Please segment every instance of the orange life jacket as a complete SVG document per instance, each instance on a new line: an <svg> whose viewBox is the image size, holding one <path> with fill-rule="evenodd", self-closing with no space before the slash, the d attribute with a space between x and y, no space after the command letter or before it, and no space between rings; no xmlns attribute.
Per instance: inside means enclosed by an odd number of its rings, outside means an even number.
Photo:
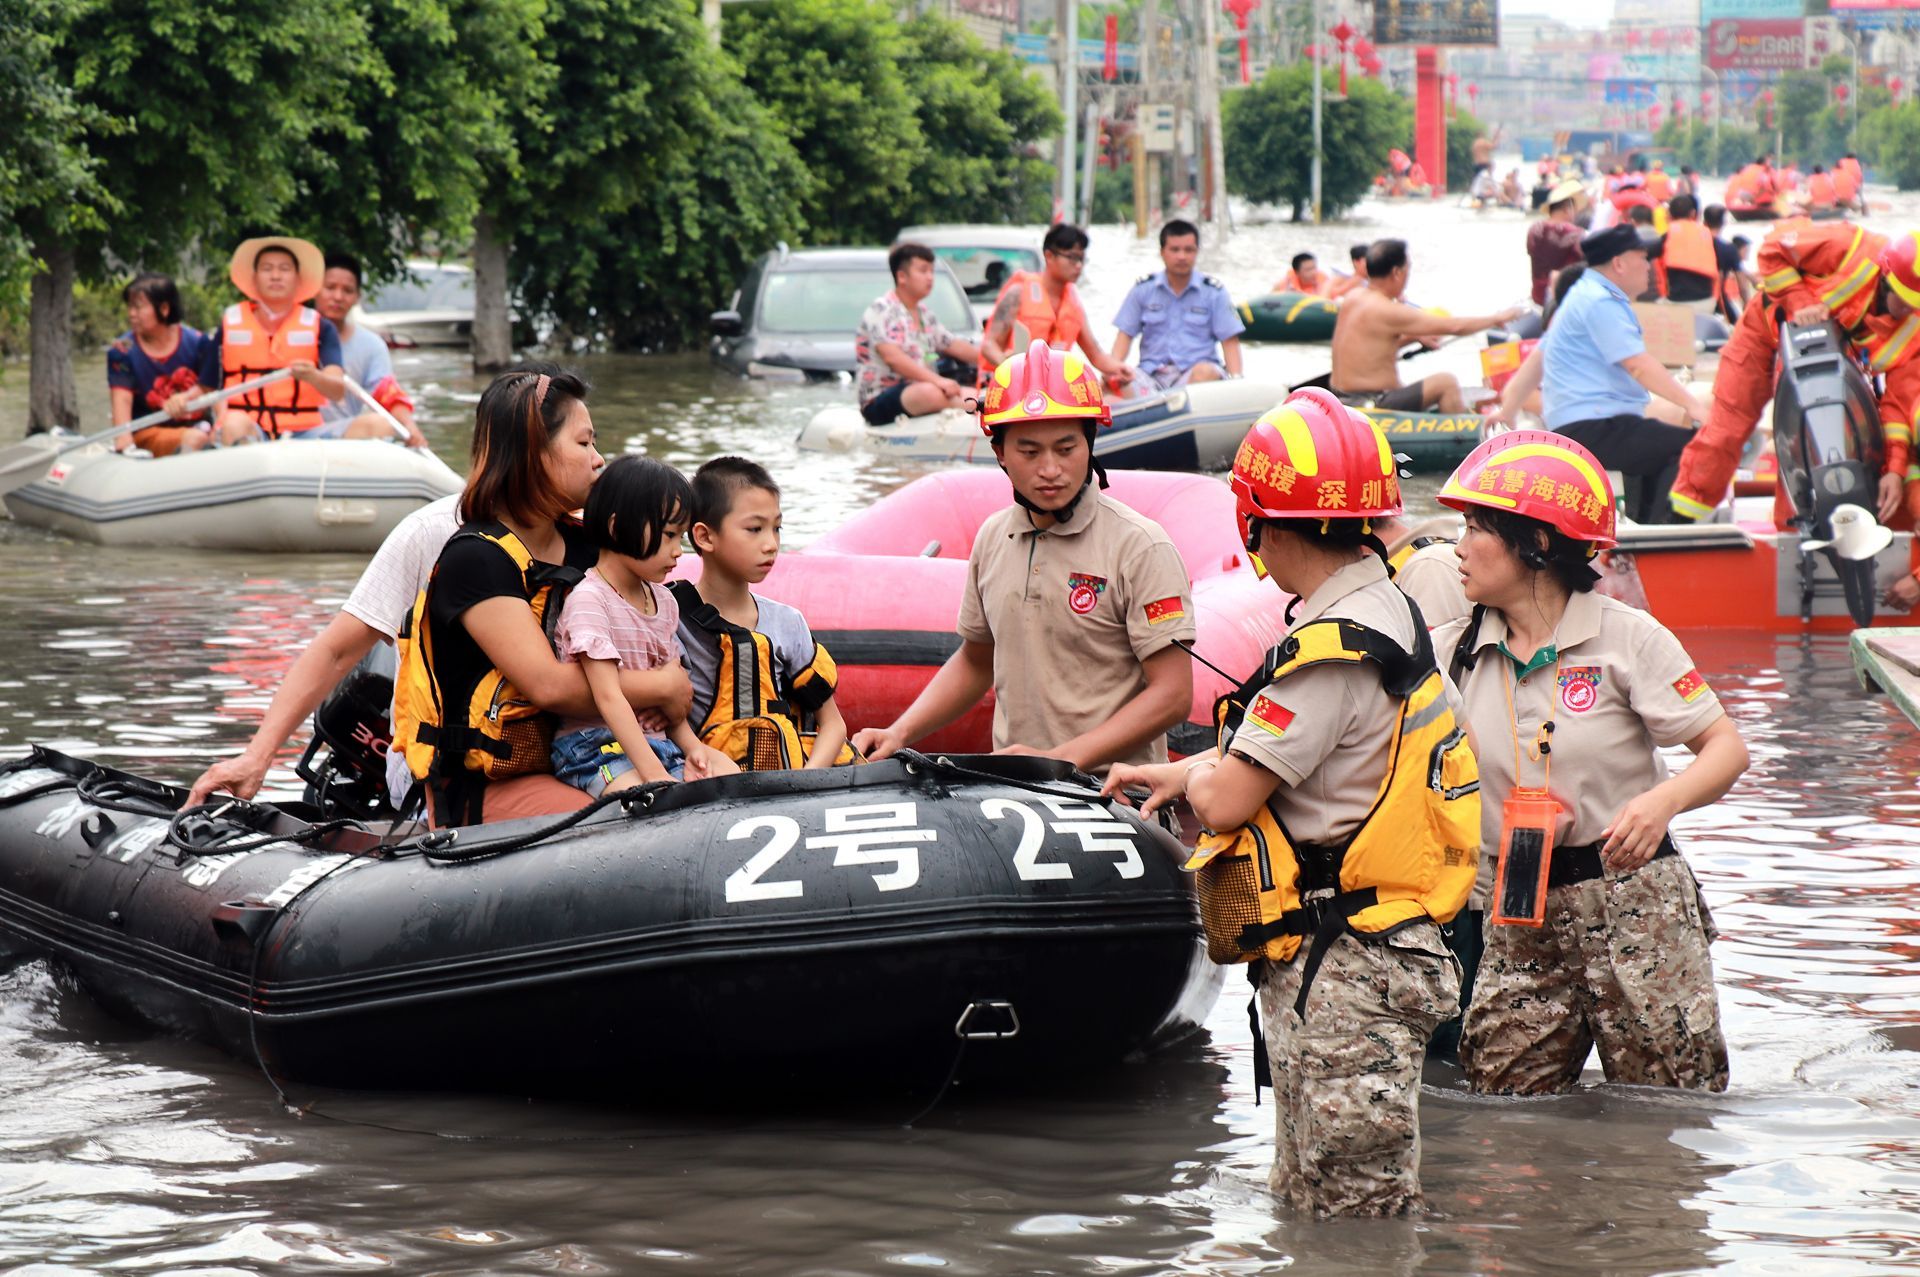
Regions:
<svg viewBox="0 0 1920 1277"><path fill-rule="evenodd" d="M1300 280L1296 271L1290 270L1279 288L1274 291L1281 292L1291 292L1323 297L1329 296L1334 282L1327 272L1320 272L1316 286L1309 287Z"/></svg>
<svg viewBox="0 0 1920 1277"><path fill-rule="evenodd" d="M1833 178L1826 173L1812 175L1808 182L1808 193L1810 204L1814 207L1833 207L1837 202L1837 193Z"/></svg>
<svg viewBox="0 0 1920 1277"><path fill-rule="evenodd" d="M1911 315L1898 322L1884 316L1869 316L1863 322L1863 332L1852 334L1856 344L1866 357L1870 368L1876 374L1886 373L1909 361L1920 348L1920 315Z"/></svg>
<svg viewBox="0 0 1920 1277"><path fill-rule="evenodd" d="M1837 202L1851 205L1859 194L1859 178L1855 169L1844 163L1833 170L1831 176Z"/></svg>
<svg viewBox="0 0 1920 1277"><path fill-rule="evenodd" d="M1068 350L1074 347L1086 325L1086 315L1071 284L1067 285L1061 306L1056 310L1045 288L1044 277L1040 272L1022 272L1013 274L999 296L1004 298L1009 290L1018 290L1019 303L1014 320L1027 328L1029 340L1040 339L1053 349Z"/></svg>
<svg viewBox="0 0 1920 1277"><path fill-rule="evenodd" d="M1684 219L1671 222L1665 238L1663 250L1658 264L1662 296L1667 294L1667 271L1675 269L1689 271L1709 279L1717 279L1719 272L1715 245L1711 232L1697 220Z"/></svg>
<svg viewBox="0 0 1920 1277"><path fill-rule="evenodd" d="M1765 202L1771 195L1770 185L1763 170L1757 165L1750 164L1729 180L1726 190L1726 205L1729 209L1750 210Z"/></svg>
<svg viewBox="0 0 1920 1277"><path fill-rule="evenodd" d="M279 370L298 358L318 364L321 317L312 307L301 305L275 330L269 330L259 321L256 303L242 302L227 307L222 320L221 354L223 386L230 386ZM251 416L270 439L314 429L322 423L320 407L326 400L317 389L290 377L226 401L229 406Z"/></svg>
<svg viewBox="0 0 1920 1277"><path fill-rule="evenodd" d="M1658 201L1665 202L1673 196L1671 177L1662 170L1650 172L1645 179L1647 191Z"/></svg>
<svg viewBox="0 0 1920 1277"><path fill-rule="evenodd" d="M1835 163L1834 169L1836 173L1844 173L1851 177L1853 188L1857 191L1864 181L1863 172L1858 159L1844 157Z"/></svg>

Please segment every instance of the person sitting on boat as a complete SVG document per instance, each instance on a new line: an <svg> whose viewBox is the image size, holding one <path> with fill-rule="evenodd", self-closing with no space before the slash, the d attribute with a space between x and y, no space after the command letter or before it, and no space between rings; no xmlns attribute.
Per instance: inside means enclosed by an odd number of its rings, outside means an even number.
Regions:
<svg viewBox="0 0 1920 1277"><path fill-rule="evenodd" d="M1585 232L1575 223L1575 217L1586 197L1585 187L1577 181L1568 180L1559 184L1548 194L1546 219L1529 226L1525 242L1531 270L1531 295L1534 306L1545 305L1548 290L1556 273L1583 260L1579 246Z"/></svg>
<svg viewBox="0 0 1920 1277"><path fill-rule="evenodd" d="M1521 403L1538 387L1542 392L1543 416L1548 428L1575 440L1601 458L1605 466L1642 481L1631 514L1642 523L1666 522L1667 494L1681 453L1693 435L1687 428L1657 421L1646 414L1650 394L1678 406L1693 421L1705 420L1708 411L1646 348L1644 334L1630 302L1645 290L1650 273L1647 246L1633 226L1618 226L1589 235L1583 244L1587 267L1555 312L1540 345L1509 382L1491 419L1511 424Z"/></svg>
<svg viewBox="0 0 1920 1277"><path fill-rule="evenodd" d="M1792 200L1796 211L1810 215L1831 213L1839 209L1839 199L1834 179L1822 165L1815 165L1808 177L1804 194L1796 195Z"/></svg>
<svg viewBox="0 0 1920 1277"><path fill-rule="evenodd" d="M1036 338L1061 351L1078 347L1103 375L1110 390L1123 389L1133 377L1133 370L1107 352L1089 322L1074 284L1083 272L1090 238L1082 228L1063 222L1050 228L1042 241L1044 268L1039 272L1016 272L999 293L980 348L986 370L1007 359L1009 351L1022 349Z"/></svg>
<svg viewBox="0 0 1920 1277"><path fill-rule="evenodd" d="M461 525L444 547L401 635L392 748L405 754L412 776L425 787L428 817L437 828L575 811L593 800L552 775L550 754L556 714L582 719L598 711L580 666L558 660L549 641L567 595L598 559L598 550L571 513L581 508L604 464L596 446L585 382L574 373L518 371L494 379L476 410L475 464L460 500Z"/></svg>
<svg viewBox="0 0 1920 1277"><path fill-rule="evenodd" d="M1097 379L1082 360L1037 343L996 370L986 388L980 423L1012 484L1015 504L984 521L974 538L957 626L961 646L891 726L856 733L854 745L871 758L883 758L960 718L991 689L995 696L992 742L996 752L1046 755L1090 772L1113 763L1166 760L1166 732L1190 714L1192 693L1191 643L1196 635L1188 574L1172 541L1159 525L1092 488L1098 469L1092 450L1096 435L1111 419Z"/></svg>
<svg viewBox="0 0 1920 1277"><path fill-rule="evenodd" d="M1471 1089L1484 1094L1557 1094L1573 1089L1594 1047L1609 1082L1722 1091L1728 1083L1729 1056L1716 1002L1709 946L1716 934L1697 882L1669 832L1674 817L1723 797L1750 763L1740 733L1676 637L1649 614L1594 592L1593 556L1615 543L1613 494L1600 460L1572 440L1541 430L1498 435L1480 444L1450 478L1437 499L1467 516L1458 556L1472 615L1435 629L1434 646L1458 689L1480 771L1479 897L1489 905L1483 957L1470 994L1460 1055ZM1695 755L1684 771L1671 776L1659 752L1679 744Z"/></svg>
<svg viewBox="0 0 1920 1277"><path fill-rule="evenodd" d="M1644 176L1645 188L1650 197L1661 204L1667 204L1672 198L1674 193L1672 177L1665 172L1663 161L1655 159Z"/></svg>
<svg viewBox="0 0 1920 1277"><path fill-rule="evenodd" d="M1160 228L1159 241L1163 269L1141 277L1127 294L1114 321L1118 330L1113 351L1115 359L1125 363L1134 338L1140 341L1139 369L1146 377L1135 385L1140 394L1241 375L1240 333L1246 329L1224 286L1216 277L1194 272L1200 244L1199 228L1182 219L1171 219Z"/></svg>
<svg viewBox="0 0 1920 1277"><path fill-rule="evenodd" d="M1912 320L1920 306L1920 235L1909 231L1888 239L1845 221L1815 222L1798 217L1779 222L1758 248L1761 300L1749 306L1721 351L1709 420L1686 447L1672 491L1672 511L1683 520L1704 520L1724 500L1743 448L1774 392L1780 324L1834 321L1844 333L1870 376L1885 377L1878 410L1886 433L1886 455L1877 501L1879 518L1886 522L1900 509L1916 426L1920 424L1920 347ZM1776 518L1786 513L1782 501L1776 500Z"/></svg>
<svg viewBox="0 0 1920 1277"><path fill-rule="evenodd" d="M696 736L747 770L823 768L855 760L847 742L847 725L835 699L836 667L798 609L752 592L771 572L781 548L781 489L763 466L741 457L723 456L704 463L692 478L692 542L701 559L701 578L670 585L680 607L679 639L695 690L689 721Z"/></svg>
<svg viewBox="0 0 1920 1277"><path fill-rule="evenodd" d="M1659 295L1667 300L1728 313L1724 308L1728 278L1739 271L1738 255L1731 245L1722 244L1697 217L1698 205L1691 195L1675 195L1669 203L1669 225L1665 236L1648 247L1654 264Z"/></svg>
<svg viewBox="0 0 1920 1277"><path fill-rule="evenodd" d="M351 322L351 311L362 300L363 272L358 259L346 253L327 254L322 287L315 299L315 309L338 330L341 345L342 369L345 377L363 389L410 433L406 441L409 447L426 447L426 437L414 426L414 403L395 377L387 344L376 332ZM322 427L308 433L306 438L393 438L395 433L384 418L370 410L362 411L362 403L350 393L338 401L329 401L321 406Z"/></svg>
<svg viewBox="0 0 1920 1277"><path fill-rule="evenodd" d="M1866 212L1863 171L1856 154L1849 150L1835 164L1833 174L1838 201L1842 210L1856 210L1862 213Z"/></svg>
<svg viewBox="0 0 1920 1277"><path fill-rule="evenodd" d="M109 344L106 361L112 424L119 425L163 409L173 421L114 437L113 446L124 453L140 449L154 458L199 450L210 442L211 424L204 414L189 414L186 403L203 392L203 383L217 380L217 359L208 359L213 346L202 333L183 322L183 309L177 283L165 274L144 273L137 276L121 291L131 328Z"/></svg>
<svg viewBox="0 0 1920 1277"><path fill-rule="evenodd" d="M1476 170L1470 185L1469 196L1476 208L1483 208L1498 201L1499 194L1498 185L1490 169L1485 170Z"/></svg>
<svg viewBox="0 0 1920 1277"><path fill-rule="evenodd" d="M557 778L593 797L646 784L737 772L732 760L699 742L686 717L675 721L650 713L644 723L628 702L620 683L621 672L655 670L681 661L679 605L664 583L677 563L692 518L693 492L685 477L668 464L649 457L623 456L607 466L586 499L583 526L600 551L596 563L566 598L554 636L560 659L580 665L598 714L562 720L555 731L550 758Z"/></svg>
<svg viewBox="0 0 1920 1277"><path fill-rule="evenodd" d="M1374 519L1401 513L1403 500L1389 449L1376 425L1319 390L1297 391L1253 427L1236 456L1231 479L1240 529L1262 572L1289 594L1287 638L1225 702L1216 748L1177 764L1113 767L1104 791L1146 787L1148 811L1185 797L1206 831L1188 865L1198 870L1202 916L1216 962L1252 962L1259 1012L1255 1083L1268 1071L1275 1089L1276 1151L1268 1185L1288 1208L1318 1216L1398 1216L1421 1208L1419 1103L1422 1066L1430 1034L1459 1008L1461 972L1439 929L1468 903L1475 881L1480 812L1473 756L1456 725L1457 704L1416 607L1389 579Z"/></svg>
<svg viewBox="0 0 1920 1277"><path fill-rule="evenodd" d="M1271 291L1278 293L1296 293L1327 298L1331 295L1335 281L1328 272L1322 271L1314 254L1301 251L1293 256L1289 273Z"/></svg>
<svg viewBox="0 0 1920 1277"><path fill-rule="evenodd" d="M1728 209L1736 214L1771 208L1777 195L1770 156L1761 156L1738 172L1728 180L1725 193L1725 203Z"/></svg>
<svg viewBox="0 0 1920 1277"><path fill-rule="evenodd" d="M221 443L228 445L317 435L323 429L322 406L346 397L339 333L334 324L306 303L318 294L323 284L324 260L318 248L307 240L281 236L248 239L238 246L230 260L229 279L247 299L227 307L214 337L215 355L226 387L282 369L291 369L292 377L225 401L215 430Z"/></svg>
<svg viewBox="0 0 1920 1277"><path fill-rule="evenodd" d="M246 747L237 757L215 761L191 784L187 805L198 805L220 790L248 800L258 793L278 751L338 685L382 642L396 643L445 546L460 526L462 493L435 500L408 515L386 537L343 604L324 629L294 659ZM669 720L689 714L692 690L686 671L678 663L653 671L622 671L621 683L635 709L659 713ZM415 784L403 749L390 748L385 759L389 801L399 808ZM495 432L475 428L470 457L477 475L484 445L495 443ZM592 704L583 678L577 690L580 705ZM560 374L556 365L532 365L533 373ZM520 369L502 376L524 376L528 370ZM577 667L562 665L562 671L577 674Z"/></svg>
<svg viewBox="0 0 1920 1277"><path fill-rule="evenodd" d="M1475 333L1512 321L1523 311L1517 306L1486 316L1446 317L1416 308L1403 300L1411 267L1405 240L1384 239L1373 242L1367 257L1368 285L1343 301L1331 341L1332 368L1330 382L1335 394L1346 400L1400 412L1437 411L1455 413L1466 411L1458 381L1452 374L1438 373L1406 387L1400 384L1397 366L1401 349L1411 341Z"/></svg>
<svg viewBox="0 0 1920 1277"><path fill-rule="evenodd" d="M1346 273L1336 275L1326 295L1329 300L1339 300L1348 294L1364 286L1366 281L1365 260L1370 244L1359 243L1349 246L1350 270Z"/></svg>
<svg viewBox="0 0 1920 1277"><path fill-rule="evenodd" d="M887 425L903 416L916 416L963 407L967 393L954 379L940 375L934 365L942 355L973 365L981 360L980 350L947 330L927 302L936 281L934 252L924 245L905 241L894 246L887 256L894 287L867 307L857 328L855 349L858 365L855 386L862 415L870 425Z"/></svg>
<svg viewBox="0 0 1920 1277"><path fill-rule="evenodd" d="M1522 186L1518 168L1509 170L1501 185L1500 200L1503 206L1524 211L1528 206L1526 193Z"/></svg>

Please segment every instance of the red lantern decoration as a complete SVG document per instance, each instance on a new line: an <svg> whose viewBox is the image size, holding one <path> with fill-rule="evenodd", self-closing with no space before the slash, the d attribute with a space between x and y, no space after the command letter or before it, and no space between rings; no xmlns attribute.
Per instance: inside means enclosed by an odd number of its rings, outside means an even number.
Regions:
<svg viewBox="0 0 1920 1277"><path fill-rule="evenodd" d="M1836 104L1836 118L1844 121L1849 91L1848 86L1844 82L1834 85L1833 94Z"/></svg>
<svg viewBox="0 0 1920 1277"><path fill-rule="evenodd" d="M1108 14L1105 20L1103 52L1102 79L1110 82L1118 78L1118 21L1116 15Z"/></svg>
<svg viewBox="0 0 1920 1277"><path fill-rule="evenodd" d="M1458 77L1457 73L1448 73L1445 78L1447 93L1447 101L1449 109L1453 109L1457 101L1457 93Z"/></svg>
<svg viewBox="0 0 1920 1277"><path fill-rule="evenodd" d="M1647 111L1648 124L1651 129L1656 130L1660 127L1661 108L1657 103L1650 106Z"/></svg>
<svg viewBox="0 0 1920 1277"><path fill-rule="evenodd" d="M1771 129L1773 125L1773 109L1774 95L1770 89L1764 89L1757 97L1763 107L1763 127Z"/></svg>
<svg viewBox="0 0 1920 1277"><path fill-rule="evenodd" d="M1233 16L1239 36L1240 83L1245 86L1250 83L1250 63L1247 30L1249 13L1259 6L1260 0L1223 0L1223 9Z"/></svg>
<svg viewBox="0 0 1920 1277"><path fill-rule="evenodd" d="M1648 40L1651 47L1655 49L1663 49L1667 39L1667 32L1663 29L1655 29L1649 35Z"/></svg>
<svg viewBox="0 0 1920 1277"><path fill-rule="evenodd" d="M1701 114L1704 115L1711 109L1713 99L1711 90L1704 89L1699 93L1700 109Z"/></svg>
<svg viewBox="0 0 1920 1277"><path fill-rule="evenodd" d="M1892 99L1896 102L1898 102L1903 84L1902 79L1897 76L1889 77L1888 86Z"/></svg>
<svg viewBox="0 0 1920 1277"><path fill-rule="evenodd" d="M1340 51L1339 92L1343 97L1347 94L1348 88L1346 55L1349 42L1356 33L1343 16L1339 23L1329 30L1329 34L1334 37Z"/></svg>

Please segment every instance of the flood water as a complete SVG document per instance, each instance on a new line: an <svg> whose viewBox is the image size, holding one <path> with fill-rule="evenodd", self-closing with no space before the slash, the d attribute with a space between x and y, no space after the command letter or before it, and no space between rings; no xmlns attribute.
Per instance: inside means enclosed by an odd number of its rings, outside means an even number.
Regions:
<svg viewBox="0 0 1920 1277"><path fill-rule="evenodd" d="M317 1111L293 1117L249 1064L120 1025L36 962L0 974L0 1269L21 1274L306 1272L871 1274L1670 1273L1706 1270L1803 1275L1910 1271L1920 1260L1920 740L1894 709L1853 685L1843 639L1743 638L1693 632L1683 637L1752 745L1754 766L1729 799L1678 824L1724 936L1714 949L1734 1074L1725 1096L1679 1095L1599 1083L1564 1098L1524 1101L1469 1098L1450 1069L1431 1069L1423 1102L1429 1216L1413 1221L1314 1224L1276 1209L1265 1189L1273 1109L1253 1098L1244 983L1234 973L1201 1041L1100 1078L1061 1078L1045 1097L951 1096L910 1130L909 1111L780 1119L681 1114L672 1095L635 1095L631 1106L593 1108L447 1095L294 1094ZM243 743L288 662L343 601L362 565L356 560L99 549L0 523L0 759L38 741L179 782ZM584 358L604 446L638 446L686 466L725 450L758 456L786 483L790 545L799 546L914 474L864 458L799 454L791 439L808 414L851 397L847 387L746 386L678 356ZM1415 298L1463 314L1500 308L1526 291L1519 217L1400 206L1363 208L1359 225L1246 227L1204 264L1241 296L1263 292L1301 245L1339 260L1348 241L1401 232L1416 246ZM400 358L440 453L459 465L478 384L454 357L420 353ZM1086 294L1103 330L1128 282L1154 264L1151 248L1109 228L1096 233ZM1249 375L1295 380L1324 368L1324 351L1266 347L1249 354ZM0 438L19 435L25 367L0 383ZM1413 365L1475 372L1467 341ZM105 390L90 366L91 421L105 421Z"/></svg>

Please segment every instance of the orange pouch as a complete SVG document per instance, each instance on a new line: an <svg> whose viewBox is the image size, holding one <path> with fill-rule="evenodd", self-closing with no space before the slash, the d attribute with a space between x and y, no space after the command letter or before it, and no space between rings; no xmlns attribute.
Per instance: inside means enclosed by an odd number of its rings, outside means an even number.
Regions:
<svg viewBox="0 0 1920 1277"><path fill-rule="evenodd" d="M1491 923L1540 927L1544 922L1548 879L1556 821L1561 809L1557 801L1543 788L1516 788L1503 803L1503 824L1490 919Z"/></svg>

